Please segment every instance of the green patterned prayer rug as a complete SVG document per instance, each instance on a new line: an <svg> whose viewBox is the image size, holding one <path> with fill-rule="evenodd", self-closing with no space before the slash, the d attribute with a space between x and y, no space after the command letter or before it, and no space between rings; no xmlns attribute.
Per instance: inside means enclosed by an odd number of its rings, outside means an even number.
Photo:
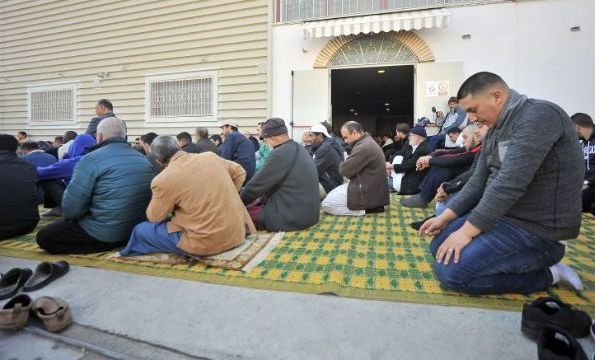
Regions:
<svg viewBox="0 0 595 360"><path fill-rule="evenodd" d="M112 252L81 256L54 256L46 254L35 245L35 233L17 238L0 242L0 256L53 261L64 259L75 265L86 266L151 275L254 288L313 293L332 293L342 296L367 299L511 310L520 310L523 303L540 296L555 296L595 316L595 220L593 216L584 214L580 238L569 242L564 262L579 272L585 287L584 292L578 293L555 287L548 291L527 296L511 294L487 296L471 296L445 290L439 285L432 272L433 259L428 250L430 238L418 236L409 224L424 218L431 212L400 207L397 197L393 196L391 205L385 213L356 217L322 215L319 224L305 231L287 233L275 248L262 263L247 273L210 267L200 263L172 265L135 262L124 263L107 259ZM49 222L43 219L39 227Z"/></svg>

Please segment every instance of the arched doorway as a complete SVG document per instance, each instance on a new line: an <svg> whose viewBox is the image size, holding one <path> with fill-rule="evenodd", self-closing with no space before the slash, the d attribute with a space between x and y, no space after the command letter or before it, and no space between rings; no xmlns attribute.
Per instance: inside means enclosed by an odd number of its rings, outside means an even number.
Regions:
<svg viewBox="0 0 595 360"><path fill-rule="evenodd" d="M412 124L414 118L415 64L422 62L430 62L434 60L432 53L425 43L415 33L404 31L396 32L338 37L330 41L320 53L313 65L318 68L326 67L330 71L331 95L331 120L336 133L346 121L353 120L360 122L368 131L379 136L387 135L391 137L397 123L403 122Z"/></svg>

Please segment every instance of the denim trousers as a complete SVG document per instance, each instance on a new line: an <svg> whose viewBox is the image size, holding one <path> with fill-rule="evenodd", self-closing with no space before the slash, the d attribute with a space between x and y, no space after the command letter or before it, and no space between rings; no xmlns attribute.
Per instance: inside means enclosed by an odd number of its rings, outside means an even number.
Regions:
<svg viewBox="0 0 595 360"><path fill-rule="evenodd" d="M168 253L180 255L186 255L188 254L177 246L180 240L182 232L176 232L168 233L167 226L167 222L154 223L154 222L145 221L136 225L132 232L130 239L125 248L120 251L120 256L135 256L154 253Z"/></svg>
<svg viewBox="0 0 595 360"><path fill-rule="evenodd" d="M435 275L444 287L453 290L476 295L489 294L518 293L527 294L546 289L552 285L553 279L549 267L559 262L564 255L565 246L559 242L540 239L507 219L500 219L490 231L478 235L462 250L459 262L455 265L452 261L447 265L435 262L434 267ZM460 228L466 220L468 215L456 219L431 241L430 246L431 253L435 258L438 249L448 236Z"/></svg>

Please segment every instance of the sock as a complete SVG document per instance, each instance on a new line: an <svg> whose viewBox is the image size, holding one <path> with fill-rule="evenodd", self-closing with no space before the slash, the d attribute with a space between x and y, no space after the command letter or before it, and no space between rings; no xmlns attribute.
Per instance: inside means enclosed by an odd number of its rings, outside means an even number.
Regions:
<svg viewBox="0 0 595 360"><path fill-rule="evenodd" d="M548 268L552 274L553 278L553 284L551 285L558 284L573 290L582 291L583 289L583 285L577 273L573 269L566 265L560 262Z"/></svg>

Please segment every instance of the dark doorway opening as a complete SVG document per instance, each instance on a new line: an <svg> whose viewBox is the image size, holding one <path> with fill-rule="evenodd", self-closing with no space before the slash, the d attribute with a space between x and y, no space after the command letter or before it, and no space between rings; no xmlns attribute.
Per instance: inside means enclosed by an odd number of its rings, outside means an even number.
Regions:
<svg viewBox="0 0 595 360"><path fill-rule="evenodd" d="M336 69L331 71L331 87L332 121L333 131L338 134L342 125L346 122L352 120L361 123L365 130L374 135L394 134L397 123L407 123L411 126L413 122L414 100L414 65L405 65L403 66L393 66L347 69Z"/></svg>

